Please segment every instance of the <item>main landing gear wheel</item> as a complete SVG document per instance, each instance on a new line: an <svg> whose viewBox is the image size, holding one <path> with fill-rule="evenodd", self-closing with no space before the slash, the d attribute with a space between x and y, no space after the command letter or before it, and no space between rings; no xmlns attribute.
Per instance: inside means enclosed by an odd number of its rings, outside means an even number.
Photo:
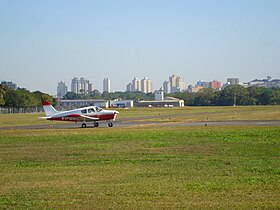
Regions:
<svg viewBox="0 0 280 210"><path fill-rule="evenodd" d="M82 128L86 128L86 123L82 123Z"/></svg>
<svg viewBox="0 0 280 210"><path fill-rule="evenodd" d="M99 123L98 122L94 122L94 127L98 127L99 125Z"/></svg>
<svg viewBox="0 0 280 210"><path fill-rule="evenodd" d="M113 123L111 122L109 122L108 125L109 127L113 127Z"/></svg>

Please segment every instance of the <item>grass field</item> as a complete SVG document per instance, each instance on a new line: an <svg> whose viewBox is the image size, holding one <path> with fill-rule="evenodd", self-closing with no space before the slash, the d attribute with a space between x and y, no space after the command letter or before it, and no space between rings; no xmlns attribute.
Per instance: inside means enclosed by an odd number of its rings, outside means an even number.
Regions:
<svg viewBox="0 0 280 210"><path fill-rule="evenodd" d="M143 127L136 128L61 129L25 130L21 129L9 130L0 130L0 209L202 209L280 209L280 127L253 127L247 126L241 127ZM222 118L226 115L242 115L253 116L247 120L258 118L274 119L270 113L279 114L279 107L261 107L249 109L242 107L233 111L225 109L222 115L223 109L207 107L200 110L178 109L170 109L178 122L187 118L181 118L180 112L191 114L199 119L199 113ZM145 115L155 116L159 115L166 116L171 114L160 109L133 109L121 112L120 119ZM38 123L29 116L26 121L20 119L21 115L16 115L17 125ZM0 115L0 120L16 117ZM212 115L208 113L217 113Z"/></svg>
<svg viewBox="0 0 280 210"><path fill-rule="evenodd" d="M143 108L121 109L118 110L120 113L117 120L138 121L146 121L171 122L188 122L211 121L215 121L256 120L280 120L280 106L252 106L230 107L194 107L172 108ZM7 114L3 115L0 115L0 127L21 126L32 125L53 124L66 123L64 122L52 122L42 119L37 118L44 116L44 113L32 113L30 114L15 114L11 115ZM146 117L145 119L137 119L139 118Z"/></svg>

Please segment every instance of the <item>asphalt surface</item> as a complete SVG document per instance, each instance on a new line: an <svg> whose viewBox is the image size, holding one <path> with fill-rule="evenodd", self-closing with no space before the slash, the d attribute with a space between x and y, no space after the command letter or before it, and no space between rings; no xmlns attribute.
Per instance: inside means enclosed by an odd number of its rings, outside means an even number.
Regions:
<svg viewBox="0 0 280 210"><path fill-rule="evenodd" d="M204 127L209 126L280 126L280 120L274 120L276 121L271 120L263 121L265 120L259 121L251 121L253 120L247 121L215 121L193 122L165 122L153 121L155 122L147 121L137 122L131 121L131 119L127 120L123 120L119 121L118 120L114 122L114 127L121 127L125 128L130 127L153 126L170 126L174 127L179 126L183 126L187 127L194 126L200 126ZM67 123L52 124L46 125L14 126L4 127L0 127L0 130L5 130L24 129L28 130L33 129L70 129L81 128L81 124L77 124L69 122ZM98 127L108 127L106 122L100 122ZM95 128L92 123L87 123L87 128Z"/></svg>

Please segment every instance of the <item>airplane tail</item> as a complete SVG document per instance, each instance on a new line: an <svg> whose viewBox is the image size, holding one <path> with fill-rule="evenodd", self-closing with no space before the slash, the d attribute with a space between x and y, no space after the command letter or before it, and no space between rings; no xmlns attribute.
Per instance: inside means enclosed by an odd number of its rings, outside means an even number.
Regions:
<svg viewBox="0 0 280 210"><path fill-rule="evenodd" d="M54 115L56 113L58 113L58 111L46 100L42 102L43 108L45 112L47 118L48 117Z"/></svg>

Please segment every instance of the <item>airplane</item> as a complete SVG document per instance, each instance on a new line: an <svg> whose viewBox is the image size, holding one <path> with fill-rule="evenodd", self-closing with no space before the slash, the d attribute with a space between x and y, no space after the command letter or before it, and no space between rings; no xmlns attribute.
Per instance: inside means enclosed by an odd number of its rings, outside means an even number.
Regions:
<svg viewBox="0 0 280 210"><path fill-rule="evenodd" d="M98 127L99 125L98 121L107 121L109 127L113 127L113 122L112 124L111 120L115 121L116 118L119 113L118 111L110 110L106 110L101 108L97 106L90 106L76 109L67 111L58 111L46 100L42 102L42 103L44 111L45 111L46 117L39 117L41 118L53 121L53 120L58 121L63 121L82 122L81 128L86 128L87 126L86 122L93 122L94 127Z"/></svg>

